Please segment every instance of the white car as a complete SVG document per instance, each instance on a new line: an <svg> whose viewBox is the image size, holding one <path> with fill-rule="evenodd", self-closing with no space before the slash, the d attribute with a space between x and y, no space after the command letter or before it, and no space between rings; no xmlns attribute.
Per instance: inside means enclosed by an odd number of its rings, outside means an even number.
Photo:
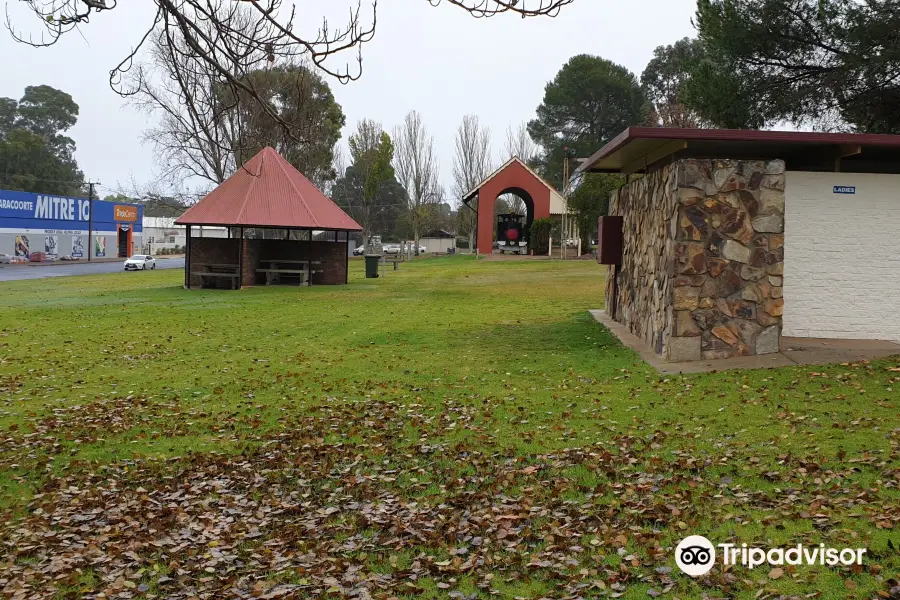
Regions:
<svg viewBox="0 0 900 600"><path fill-rule="evenodd" d="M365 251L365 247L363 246L359 246L353 250L353 255L355 256L359 256L364 255Z"/></svg>
<svg viewBox="0 0 900 600"><path fill-rule="evenodd" d="M140 270L155 269L156 265L155 259L149 255L134 255L127 259L124 264L124 270Z"/></svg>
<svg viewBox="0 0 900 600"><path fill-rule="evenodd" d="M0 253L0 264L10 264L11 262L11 258L8 254L2 253Z"/></svg>
<svg viewBox="0 0 900 600"><path fill-rule="evenodd" d="M384 254L401 254L401 246L398 244L385 244L383 247Z"/></svg>

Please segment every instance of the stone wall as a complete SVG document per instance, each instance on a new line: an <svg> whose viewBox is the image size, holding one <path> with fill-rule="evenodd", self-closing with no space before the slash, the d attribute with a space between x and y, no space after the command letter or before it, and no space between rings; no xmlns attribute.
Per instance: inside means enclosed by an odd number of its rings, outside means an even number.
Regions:
<svg viewBox="0 0 900 600"><path fill-rule="evenodd" d="M627 185L612 196L611 213L625 216L625 254L618 275L619 291L616 318L669 361L701 360L778 352L783 310L784 180L784 162L684 159ZM607 307L613 301L610 281L607 294Z"/></svg>
<svg viewBox="0 0 900 600"><path fill-rule="evenodd" d="M624 215L624 249L623 264L619 267L611 267L607 282L606 299L607 310L612 312L615 269L619 270L617 277L618 298L615 302L616 307L615 318L658 354L666 357L673 327L672 297L673 283L669 272L674 250L674 224L677 214L677 192L674 166L668 166L637 180L611 194L610 215Z"/></svg>

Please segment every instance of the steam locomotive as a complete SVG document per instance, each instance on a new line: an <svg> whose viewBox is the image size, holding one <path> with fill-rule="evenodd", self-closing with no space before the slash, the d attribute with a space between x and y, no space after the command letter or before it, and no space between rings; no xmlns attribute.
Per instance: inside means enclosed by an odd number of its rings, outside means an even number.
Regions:
<svg viewBox="0 0 900 600"><path fill-rule="evenodd" d="M495 249L499 250L501 254L508 252L519 254L527 254L527 245L525 228L524 224L526 219L525 215L515 213L499 214L497 220L497 239L494 245Z"/></svg>

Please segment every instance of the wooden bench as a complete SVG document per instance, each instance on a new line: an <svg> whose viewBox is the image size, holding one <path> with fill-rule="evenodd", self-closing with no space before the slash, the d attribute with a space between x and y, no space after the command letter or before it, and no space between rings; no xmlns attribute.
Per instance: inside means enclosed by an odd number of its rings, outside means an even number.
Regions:
<svg viewBox="0 0 900 600"><path fill-rule="evenodd" d="M400 263L405 261L399 257L392 257L384 256L381 261L386 264L392 262L394 271L398 270Z"/></svg>
<svg viewBox="0 0 900 600"><path fill-rule="evenodd" d="M207 287L207 284L215 280L224 279L231 279L231 289L238 289L240 286L239 266L234 264L213 264L201 263L194 266L205 270L199 271L191 271L190 276L198 276L201 280L201 287Z"/></svg>

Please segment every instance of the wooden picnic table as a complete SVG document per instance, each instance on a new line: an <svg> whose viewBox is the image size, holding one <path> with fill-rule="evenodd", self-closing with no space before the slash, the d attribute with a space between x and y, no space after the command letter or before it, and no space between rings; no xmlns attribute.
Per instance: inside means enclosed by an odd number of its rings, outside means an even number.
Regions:
<svg viewBox="0 0 900 600"><path fill-rule="evenodd" d="M257 269L257 273L265 273L266 277L266 285L276 284L280 283L280 276L283 275L297 276L300 280L300 285L308 285L308 281L309 271L306 269Z"/></svg>
<svg viewBox="0 0 900 600"><path fill-rule="evenodd" d="M270 268L257 269L257 273L265 273L266 277L266 285L279 283L281 275L297 276L300 280L300 285L311 285L311 275L316 272L310 268L313 265L320 265L322 261L317 261L286 259L266 259L259 262L269 264ZM279 265L289 266L296 265L305 267L301 269L283 268Z"/></svg>
<svg viewBox="0 0 900 600"><path fill-rule="evenodd" d="M394 271L398 270L400 262L404 262L403 258L399 256L390 256L386 255L382 257L382 261L386 264L392 262Z"/></svg>
<svg viewBox="0 0 900 600"><path fill-rule="evenodd" d="M239 265L233 264L199 263L190 266L201 270L191 272L190 275L200 277L201 281L201 287L207 287L207 284L217 279L230 279L232 289L237 289L239 286Z"/></svg>

